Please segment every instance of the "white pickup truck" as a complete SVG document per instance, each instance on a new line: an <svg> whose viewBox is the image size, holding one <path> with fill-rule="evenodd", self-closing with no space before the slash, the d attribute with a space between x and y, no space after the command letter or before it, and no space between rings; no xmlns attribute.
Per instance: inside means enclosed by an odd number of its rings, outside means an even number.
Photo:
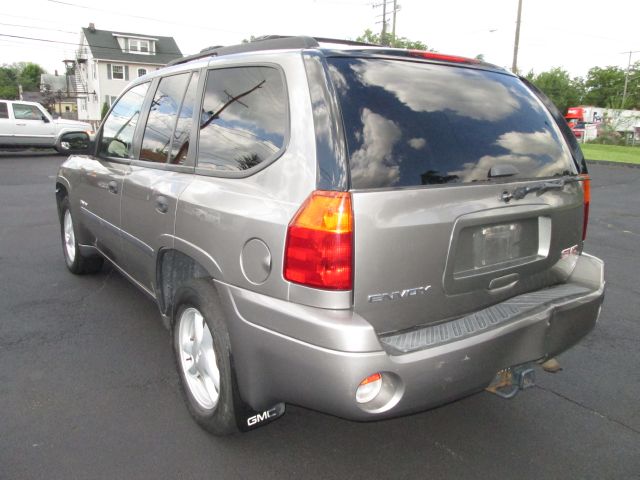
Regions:
<svg viewBox="0 0 640 480"><path fill-rule="evenodd" d="M84 122L62 119L53 119L41 104L33 102L5 100L0 100L0 147L43 147L55 148L58 137L63 133L71 131L85 131L92 136L93 134L91 125Z"/></svg>

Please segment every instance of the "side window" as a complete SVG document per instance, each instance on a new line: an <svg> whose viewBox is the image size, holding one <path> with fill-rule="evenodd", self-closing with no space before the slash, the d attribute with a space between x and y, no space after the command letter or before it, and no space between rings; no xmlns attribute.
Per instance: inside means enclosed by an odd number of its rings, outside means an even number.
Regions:
<svg viewBox="0 0 640 480"><path fill-rule="evenodd" d="M182 105L173 137L171 151L170 163L175 164L184 164L188 155L189 147L189 142L193 123L192 119L196 105L196 93L199 79L199 75L196 71L192 76L186 93Z"/></svg>
<svg viewBox="0 0 640 480"><path fill-rule="evenodd" d="M210 70L207 76L205 95L201 114L198 159L199 166L210 168L217 171L242 171L253 167L273 157L283 148L287 123L287 107L284 83L278 70L274 68L261 67L240 67Z"/></svg>
<svg viewBox="0 0 640 480"><path fill-rule="evenodd" d="M42 120L43 113L34 105L20 104L14 104L12 105L15 119L20 120Z"/></svg>
<svg viewBox="0 0 640 480"><path fill-rule="evenodd" d="M99 154L103 156L119 158L132 158L132 150L133 138L140 113L149 84L145 83L133 88L122 96L105 120L99 147Z"/></svg>
<svg viewBox="0 0 640 480"><path fill-rule="evenodd" d="M137 73L138 77L139 77L143 76L147 74L147 70L144 68L138 68Z"/></svg>
<svg viewBox="0 0 640 480"><path fill-rule="evenodd" d="M0 102L0 119L8 119L8 111L7 104L4 102Z"/></svg>
<svg viewBox="0 0 640 480"><path fill-rule="evenodd" d="M167 162L168 156L171 146L172 136L180 108L191 73L186 73L162 78L160 82L152 102L144 134L140 156L140 160L163 163Z"/></svg>

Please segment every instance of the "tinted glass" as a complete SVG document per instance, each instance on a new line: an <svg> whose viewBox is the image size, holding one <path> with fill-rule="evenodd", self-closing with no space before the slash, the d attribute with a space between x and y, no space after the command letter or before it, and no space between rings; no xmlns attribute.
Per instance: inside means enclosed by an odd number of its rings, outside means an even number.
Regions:
<svg viewBox="0 0 640 480"><path fill-rule="evenodd" d="M8 117L8 111L7 104L3 102L0 102L0 118L5 119L9 118Z"/></svg>
<svg viewBox="0 0 640 480"><path fill-rule="evenodd" d="M375 188L486 181L493 166L509 164L519 172L509 178L545 177L572 173L570 153L553 119L537 98L516 78L509 75L473 69L404 61L373 59L329 58L330 72L341 103L350 159L351 180L353 188Z"/></svg>
<svg viewBox="0 0 640 480"><path fill-rule="evenodd" d="M163 163L167 161L171 145L171 139L187 84L190 77L189 73L162 78L153 99L144 133L140 156L141 160Z"/></svg>
<svg viewBox="0 0 640 480"><path fill-rule="evenodd" d="M110 157L123 158L132 158L133 154L133 139L142 106L149 84L145 83L133 88L126 93L120 99L113 108L109 115L105 120L98 154Z"/></svg>
<svg viewBox="0 0 640 480"><path fill-rule="evenodd" d="M192 128L197 86L199 77L199 73L194 73L192 76L184 98L173 137L171 151L170 163L175 164L184 164L188 155L189 147L189 142Z"/></svg>
<svg viewBox="0 0 640 480"><path fill-rule="evenodd" d="M287 120L285 90L281 75L276 69L265 67L243 67L208 71L205 96L201 117L198 160L200 166L208 166L221 171L239 171L248 169L274 156L283 147Z"/></svg>
<svg viewBox="0 0 640 480"><path fill-rule="evenodd" d="M35 106L31 105L21 104L13 104L14 118L22 120L42 120L43 113Z"/></svg>

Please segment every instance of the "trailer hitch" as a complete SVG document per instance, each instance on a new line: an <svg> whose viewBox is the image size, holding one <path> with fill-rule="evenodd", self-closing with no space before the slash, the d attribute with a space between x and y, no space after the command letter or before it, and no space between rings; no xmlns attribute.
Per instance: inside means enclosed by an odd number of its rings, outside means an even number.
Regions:
<svg viewBox="0 0 640 480"><path fill-rule="evenodd" d="M505 399L510 399L515 397L518 392L534 386L535 384L535 371L532 364L529 363L500 370L486 389L487 391Z"/></svg>

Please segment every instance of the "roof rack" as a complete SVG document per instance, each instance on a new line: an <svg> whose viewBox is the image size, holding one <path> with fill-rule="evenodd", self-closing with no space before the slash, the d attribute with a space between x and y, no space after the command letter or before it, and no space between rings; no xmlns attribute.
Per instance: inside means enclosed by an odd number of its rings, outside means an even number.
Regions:
<svg viewBox="0 0 640 480"><path fill-rule="evenodd" d="M373 44L349 40L318 37L300 36L284 36L270 35L257 38L251 42L228 46L218 46L205 48L199 53L174 60L168 63L167 66L172 66L186 63L193 60L215 56L219 56L246 52L268 50L306 48L316 48L320 46L320 43L329 43L356 46L381 46Z"/></svg>

